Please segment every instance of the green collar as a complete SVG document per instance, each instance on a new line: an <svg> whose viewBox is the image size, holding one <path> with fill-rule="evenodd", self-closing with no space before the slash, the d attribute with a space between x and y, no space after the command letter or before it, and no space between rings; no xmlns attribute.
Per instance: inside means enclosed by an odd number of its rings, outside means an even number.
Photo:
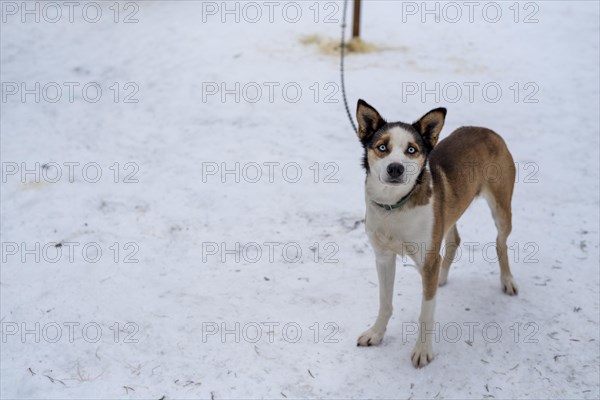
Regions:
<svg viewBox="0 0 600 400"><path fill-rule="evenodd" d="M406 204L410 198L414 190L414 187L407 195L402 198L396 203L392 205L383 204L375 202L374 203L380 207L384 209L389 211L400 208Z"/></svg>

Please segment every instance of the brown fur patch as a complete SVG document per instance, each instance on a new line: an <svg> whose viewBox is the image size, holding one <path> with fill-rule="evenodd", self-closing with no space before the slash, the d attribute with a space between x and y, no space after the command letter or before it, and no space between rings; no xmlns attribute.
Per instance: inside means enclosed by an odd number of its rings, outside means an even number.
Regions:
<svg viewBox="0 0 600 400"><path fill-rule="evenodd" d="M511 276L506 249L506 239L511 229L511 201L516 173L513 158L501 137L489 129L473 127L462 127L453 132L450 136L439 143L432 151L429 159L434 191L434 223L432 235L432 247L426 257L423 273L423 287L425 299L429 300L434 297L437 289L441 257L439 256L442 241L448 230L452 228L478 194L485 193L492 205L492 211L498 227L498 244L499 260L502 274ZM494 165L496 172L492 176L488 176L489 165Z"/></svg>
<svg viewBox="0 0 600 400"><path fill-rule="evenodd" d="M431 198L433 191L431 185L431 175L429 171L424 171L421 176L421 182L417 185L412 193L409 201L406 205L406 207L413 207L420 206L428 204Z"/></svg>

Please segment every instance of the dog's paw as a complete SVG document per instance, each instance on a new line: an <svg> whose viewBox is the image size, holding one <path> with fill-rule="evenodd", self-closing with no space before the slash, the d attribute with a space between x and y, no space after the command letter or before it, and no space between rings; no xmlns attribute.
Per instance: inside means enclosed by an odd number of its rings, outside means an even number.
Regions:
<svg viewBox="0 0 600 400"><path fill-rule="evenodd" d="M382 342L385 332L386 331L376 331L371 328L360 335L357 341L357 346L374 346L378 345Z"/></svg>
<svg viewBox="0 0 600 400"><path fill-rule="evenodd" d="M503 292L509 295L517 295L518 293L518 288L514 279L512 276L507 276L509 277L505 277L501 278L501 281Z"/></svg>
<svg viewBox="0 0 600 400"><path fill-rule="evenodd" d="M432 346L430 342L423 342L418 340L414 348L412 353L411 358L412 363L415 368L420 368L425 366L430 363L433 359L433 355Z"/></svg>

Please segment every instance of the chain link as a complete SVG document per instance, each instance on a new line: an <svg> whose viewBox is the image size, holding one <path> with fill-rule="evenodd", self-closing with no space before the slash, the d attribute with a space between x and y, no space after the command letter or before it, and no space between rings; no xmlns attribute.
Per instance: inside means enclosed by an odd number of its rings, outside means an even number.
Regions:
<svg viewBox="0 0 600 400"><path fill-rule="evenodd" d="M357 132L357 128L355 124L351 113L349 109L346 94L345 88L344 69L345 45L345 36L346 20L346 16L347 6L348 0L344 0L342 22L341 29L342 31L340 49L341 56L340 61L340 66L341 86L344 104L347 115L352 126L355 132Z"/></svg>

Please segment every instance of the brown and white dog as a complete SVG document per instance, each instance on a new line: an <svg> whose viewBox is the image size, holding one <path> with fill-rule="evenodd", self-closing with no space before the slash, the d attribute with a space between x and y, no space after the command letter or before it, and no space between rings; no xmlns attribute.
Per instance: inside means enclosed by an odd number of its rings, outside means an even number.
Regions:
<svg viewBox="0 0 600 400"><path fill-rule="evenodd" d="M436 289L446 283L449 268L461 241L455 224L476 196L483 196L490 206L497 230L496 246L500 267L502 288L508 295L516 295L518 290L509 267L506 240L511 231L511 201L515 177L515 168L512 156L502 138L490 129L475 127L461 127L437 144L446 117L446 108L434 109L412 124L400 122L387 123L377 111L363 100L359 100L357 105L358 135L364 149L363 165L366 170L365 196L366 200L366 231L375 253L380 293L379 313L374 325L358 338L357 346L378 345L382 340L392 313L393 290L397 255L411 256L421 274L423 290L419 324L420 334L411 357L414 367L426 366L433 359L431 334L422 333L433 330ZM440 254L443 239L445 242L445 252L443 260ZM407 251L416 247L427 249L423 252ZM490 164L494 166L495 173L489 176Z"/></svg>

